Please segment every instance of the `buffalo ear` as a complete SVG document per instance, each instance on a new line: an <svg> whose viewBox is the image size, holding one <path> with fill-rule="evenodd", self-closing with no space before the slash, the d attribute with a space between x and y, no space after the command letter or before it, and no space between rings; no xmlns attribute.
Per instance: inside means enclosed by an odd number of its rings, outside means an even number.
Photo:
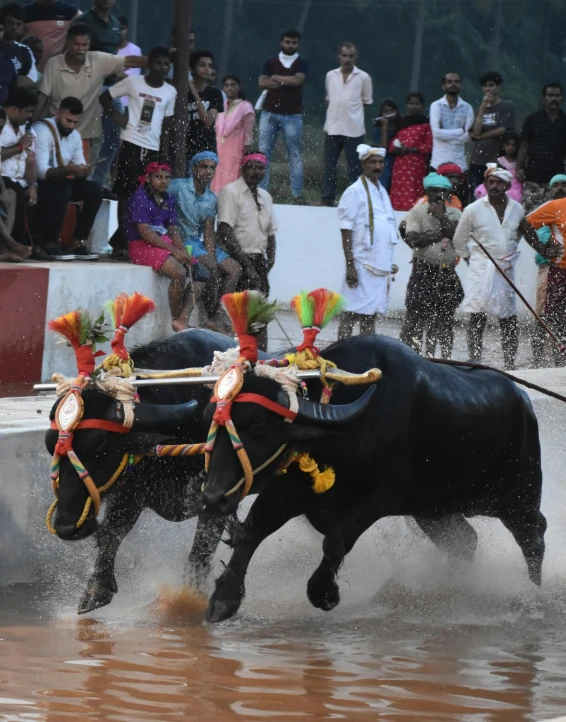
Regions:
<svg viewBox="0 0 566 722"><path fill-rule="evenodd" d="M330 431L326 428L322 428L317 426L310 426L298 424L292 424L287 431L287 440L288 444L302 450L312 445L314 442L337 435L339 433Z"/></svg>
<svg viewBox="0 0 566 722"><path fill-rule="evenodd" d="M125 435L121 441L121 449L124 453L143 454L152 451L155 446L170 443L175 443L175 439L165 435L147 432L138 432L132 431Z"/></svg>

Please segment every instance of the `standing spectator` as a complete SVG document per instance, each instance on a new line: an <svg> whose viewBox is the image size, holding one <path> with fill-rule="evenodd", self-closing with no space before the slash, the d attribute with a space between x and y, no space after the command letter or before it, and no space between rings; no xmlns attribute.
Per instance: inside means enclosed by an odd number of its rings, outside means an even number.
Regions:
<svg viewBox="0 0 566 722"><path fill-rule="evenodd" d="M423 332L426 336L425 357L435 357L437 340L440 344L441 358L451 359L453 344L455 311L465 297L455 267L464 248L456 249L453 242L453 237L461 215L460 210L444 205L451 192L450 180L432 172L423 180L428 199L426 203L414 207L407 215L404 241L413 249L412 272L407 286L406 301L406 315L399 339L414 349L417 353L421 353Z"/></svg>
<svg viewBox="0 0 566 722"><path fill-rule="evenodd" d="M290 29L283 32L280 38L280 54L264 62L262 73L259 77L259 88L265 92L259 126L259 150L271 161L278 135L282 133L288 159L293 203L302 205L306 203L303 197L303 87L308 74L308 64L298 53L300 38L299 31ZM267 190L269 186L270 169L268 165L261 188Z"/></svg>
<svg viewBox="0 0 566 722"><path fill-rule="evenodd" d="M431 104L430 111L430 122L433 139L433 147L431 161L431 167L437 171L440 165L448 162L458 165L465 174L468 167L465 152L465 144L469 139L469 134L474 122L474 114L471 105L460 98L461 86L461 79L459 73L447 73L442 79L442 88L445 96Z"/></svg>
<svg viewBox="0 0 566 722"><path fill-rule="evenodd" d="M460 310L470 313L468 332L468 347L470 359L475 362L480 362L482 353L483 336L488 314L499 316L505 369L514 369L518 345L518 329L516 311L516 295L474 240L479 240L494 258L498 265L510 279L514 280L514 267L519 256L518 245L521 236L537 251L544 254L545 247L538 238L534 230L525 219L521 205L506 195L511 185L512 176L506 169L494 167L487 170L485 176L486 197L478 200L468 206L464 211L454 237L454 244L458 249L469 243L470 252L469 269L465 290L465 298Z"/></svg>
<svg viewBox="0 0 566 722"><path fill-rule="evenodd" d="M39 86L39 102L36 118L54 117L63 99L67 97L75 97L82 102L84 111L77 129L81 135L83 141L98 138L102 135L101 116L101 107L98 99L105 79L108 75L119 72L125 67L145 67L148 60L144 57L130 56L122 57L102 52L90 51L90 41L91 31L88 25L77 22L69 27L66 53L50 59L46 65Z"/></svg>
<svg viewBox="0 0 566 722"><path fill-rule="evenodd" d="M77 7L60 0L36 0L36 1L23 6L27 34L39 37L43 43L43 57L36 67L42 73L49 59L64 52L67 33L71 24L81 14Z"/></svg>
<svg viewBox="0 0 566 722"><path fill-rule="evenodd" d="M520 136L514 131L508 131L503 137L502 141L505 154L497 159L497 165L504 168L510 172L512 176L512 182L510 190L507 193L511 198L519 202L523 201L523 184L516 178L516 162L520 139ZM488 194L483 183L475 189L475 195L477 199Z"/></svg>
<svg viewBox="0 0 566 722"><path fill-rule="evenodd" d="M383 169L386 150L362 144L357 149L362 167L362 176L344 192L338 206L338 215L346 264L346 274L341 293L345 296L348 310L341 315L338 339L344 339L352 337L355 325L359 322L361 334L375 334L376 316L386 314L394 246L397 242L397 234L393 210L387 193L378 181Z"/></svg>
<svg viewBox="0 0 566 722"><path fill-rule="evenodd" d="M469 180L470 189L472 193L482 182L488 163L496 163L500 153L503 136L515 127L515 108L513 102L500 99L500 91L503 80L501 75L497 72L487 72L480 77L479 82L484 94L483 100L476 112L474 123L470 133L473 145L470 159Z"/></svg>
<svg viewBox="0 0 566 722"><path fill-rule="evenodd" d="M251 153L242 158L242 174L240 178L224 187L218 197L218 233L220 243L234 260L238 262L244 271L243 288L258 290L267 298L270 291L268 275L275 263L276 241L275 235L277 228L270 194L259 186L263 179L268 162L266 157L259 153ZM259 334L259 347L263 350L267 350L267 328Z"/></svg>
<svg viewBox="0 0 566 722"><path fill-rule="evenodd" d="M566 341L566 256L564 252L564 237L566 233L566 175L560 173L551 179L549 186L552 199L529 214L526 221L537 230L538 237L547 249L544 254L538 253L535 260L539 267L536 304L536 310L549 324L562 341ZM545 332L537 322L531 336L533 355L533 364L536 369L541 366L544 346ZM554 342L552 347L555 366L564 366L564 357Z"/></svg>
<svg viewBox="0 0 566 722"><path fill-rule="evenodd" d="M177 41L177 34L175 28L172 28L171 33L171 47L170 51L171 61L171 67L169 73L168 78L172 80L174 76L174 68L177 50L176 51ZM188 35L188 48L190 55L194 52L196 37L193 29L191 28ZM189 69L188 77L191 81L193 77L192 74Z"/></svg>
<svg viewBox="0 0 566 722"><path fill-rule="evenodd" d="M37 36L29 35L23 38L22 43L28 47L31 51L34 58L36 65L36 69L41 62L43 57L44 51L43 41ZM41 77L41 73L38 69L37 76L37 82Z"/></svg>
<svg viewBox="0 0 566 722"><path fill-rule="evenodd" d="M518 181L524 182L524 208L528 212L539 206L547 197L549 180L555 175L564 173L566 152L566 115L561 108L563 96L562 86L557 83L548 83L543 86L542 93L543 109L526 117L520 136L521 140L516 165Z"/></svg>
<svg viewBox="0 0 566 722"><path fill-rule="evenodd" d="M158 273L170 277L169 300L173 331L187 330L193 305L193 294L187 284L191 276L192 259L185 250L179 231L175 202L167 191L171 180L171 168L168 164L154 162L149 164L138 188L130 198L127 219L126 232L129 245L129 255L134 264L149 266Z"/></svg>
<svg viewBox="0 0 566 722"><path fill-rule="evenodd" d="M207 150L217 153L216 140L216 134L214 126L217 115L223 110L223 100L221 91L210 85L209 79L214 60L213 54L208 51L197 51L191 55L190 63L193 79L189 81L189 93L187 143L187 164L195 154Z"/></svg>
<svg viewBox="0 0 566 722"><path fill-rule="evenodd" d="M10 58L16 71L18 87L35 89L38 76L34 57L29 47L17 41L24 27L25 16L22 7L16 3L10 3L0 8L0 23L5 27L0 47Z"/></svg>
<svg viewBox="0 0 566 722"><path fill-rule="evenodd" d="M121 37L120 46L117 54L121 56L142 56L141 48L129 40L129 26L128 19L122 15L119 19L121 26ZM117 73L117 80L122 80L131 75L141 75L141 68L129 68L124 71ZM122 96L120 99L123 108L128 108L128 96Z"/></svg>
<svg viewBox="0 0 566 722"><path fill-rule="evenodd" d="M35 157L35 133L25 128L30 122L37 104L37 95L35 91L23 88L14 88L5 104L7 121L0 135L2 177L6 188L14 191L16 195L16 212L12 236L21 245L30 245L25 223L26 206L37 206L37 173Z"/></svg>
<svg viewBox="0 0 566 722"><path fill-rule="evenodd" d="M375 145L387 149L390 147L390 142L400 129L401 115L396 102L390 98L383 100L378 111L378 115L373 122L374 124L373 137ZM380 178L380 183L389 193L391 181L393 165L395 158L388 153L385 159L384 168L383 172Z"/></svg>
<svg viewBox="0 0 566 722"><path fill-rule="evenodd" d="M173 116L177 92L166 80L170 67L170 57L167 48L152 48L148 57L149 70L146 76L129 76L104 92L100 98L100 102L121 129L121 144L113 192L118 198L119 204L118 208L119 228L111 240L113 256L119 260L127 260L124 231L129 198L138 186L140 177L148 164L168 157L170 124ZM128 96L128 115L118 112L113 106L113 99L123 96Z"/></svg>
<svg viewBox="0 0 566 722"><path fill-rule="evenodd" d="M18 84L18 78L12 61L7 53L0 47L0 107L4 107L6 101L10 93Z"/></svg>
<svg viewBox="0 0 566 722"><path fill-rule="evenodd" d="M214 193L218 194L224 186L238 179L240 175L241 161L242 157L250 151L253 139L253 133L255 121L255 112L251 103L247 102L242 91L240 78L235 75L226 75L223 80L223 89L227 97L223 111L217 117L215 125L219 163L211 186Z"/></svg>
<svg viewBox="0 0 566 722"><path fill-rule="evenodd" d="M356 149L359 144L363 142L365 134L364 106L373 104L373 92L371 77L356 66L358 55L357 48L352 42L342 43L338 50L339 68L328 72L326 76L326 99L327 109L325 127L325 169L322 197L323 205L334 206L336 192L336 168L341 151L344 150L347 162L349 182L353 184L361 173L360 163Z"/></svg>
<svg viewBox="0 0 566 722"><path fill-rule="evenodd" d="M204 151L191 158L191 177L174 179L169 189L176 202L179 224L182 238L189 255L197 259L209 272L210 279L204 290L204 308L208 317L208 329L220 330L219 319L214 317L218 311L218 300L223 294L235 291L242 272L241 266L216 244L215 223L217 212L217 199L210 187L218 162L217 156L212 151Z"/></svg>
<svg viewBox="0 0 566 722"><path fill-rule="evenodd" d="M91 28L91 49L95 52L104 52L113 55L117 55L121 44L121 24L117 17L110 12L117 0L92 0L93 4L91 9L82 14L81 20ZM102 142L98 151L98 162L93 171L92 180L103 187L115 161L119 146L120 129L107 110L102 115L102 127L103 131ZM116 76L113 74L105 79L103 91L107 89L116 83ZM113 109L120 113L124 111L119 97L113 100Z"/></svg>
<svg viewBox="0 0 566 722"><path fill-rule="evenodd" d="M409 93L407 100L407 114L400 122L399 130L389 145L389 152L394 160L390 197L393 209L397 211L406 211L411 209L423 194L423 179L426 174L430 155L432 148L432 138L429 120L424 111L424 98L419 92Z"/></svg>
<svg viewBox="0 0 566 722"><path fill-rule="evenodd" d="M80 135L76 129L83 111L82 103L75 98L65 98L54 118L39 121L33 125L36 136L36 158L38 178L38 204L32 227L32 237L37 241L42 252L51 259L69 255L59 247L60 235L69 202L82 202L69 252L72 258L80 260L96 260L98 256L89 252L88 239L102 200L102 191L97 185L87 179L91 169L86 163Z"/></svg>

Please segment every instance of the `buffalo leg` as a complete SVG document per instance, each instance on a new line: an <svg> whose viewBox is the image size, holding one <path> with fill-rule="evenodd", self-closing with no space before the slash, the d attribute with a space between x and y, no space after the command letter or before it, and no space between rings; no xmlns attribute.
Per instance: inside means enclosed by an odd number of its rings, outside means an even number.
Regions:
<svg viewBox="0 0 566 722"><path fill-rule="evenodd" d="M211 560L214 555L219 544L226 525L226 518L202 513L198 517L197 527L191 551L188 560L188 567L186 575L188 583L202 589L210 571Z"/></svg>
<svg viewBox="0 0 566 722"><path fill-rule="evenodd" d="M257 497L250 510L240 538L235 547L231 558L224 571L217 580L215 590L209 601L206 619L211 622L220 622L233 616L238 610L245 595L245 576L253 554L264 540L293 518L303 514L306 504L306 495L313 492L302 484L291 487L289 474L284 482L276 478L269 487Z"/></svg>
<svg viewBox="0 0 566 722"><path fill-rule="evenodd" d="M130 533L137 521L144 507L132 494L126 499L123 494L119 493L111 498L103 520L96 534L98 552L93 571L87 583L87 587L81 598L78 609L78 614L84 614L109 604L118 588L114 572L115 559L120 545L124 538Z"/></svg>
<svg viewBox="0 0 566 722"><path fill-rule="evenodd" d="M477 533L473 527L462 514L449 514L437 519L433 519L413 515L414 520L420 528L438 549L457 559L461 559L469 562L473 561L478 541Z"/></svg>
<svg viewBox="0 0 566 722"><path fill-rule="evenodd" d="M544 535L548 524L543 514L539 510L526 514L518 509L515 513L500 517L501 521L510 532L521 549L527 565L530 580L539 587L542 581L542 567L545 549Z"/></svg>

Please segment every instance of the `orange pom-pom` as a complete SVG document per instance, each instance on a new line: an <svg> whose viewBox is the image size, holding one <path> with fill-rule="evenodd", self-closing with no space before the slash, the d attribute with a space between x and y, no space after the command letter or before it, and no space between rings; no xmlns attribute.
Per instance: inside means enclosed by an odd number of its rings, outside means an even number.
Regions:
<svg viewBox="0 0 566 722"><path fill-rule="evenodd" d="M124 336L131 327L147 314L154 311L156 307L154 301L138 292L135 292L128 297L126 293L122 293L108 305L116 330L114 338L111 342L111 346L114 353L118 355L122 360L128 359L129 355L124 344Z"/></svg>

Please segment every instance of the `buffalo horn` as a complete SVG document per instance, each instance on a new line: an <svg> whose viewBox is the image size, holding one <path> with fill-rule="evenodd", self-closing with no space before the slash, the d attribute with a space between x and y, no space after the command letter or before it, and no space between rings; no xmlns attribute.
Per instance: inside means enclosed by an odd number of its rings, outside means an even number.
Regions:
<svg viewBox="0 0 566 722"><path fill-rule="evenodd" d="M199 405L197 401L193 400L184 404L172 405L147 404L143 403L136 404L134 410L134 423L131 430L138 431L157 431L162 428L169 428L182 427L191 421L197 414Z"/></svg>
<svg viewBox="0 0 566 722"><path fill-rule="evenodd" d="M329 425L349 422L353 420L366 410L377 387L371 386L360 398L350 404L344 405L322 404L317 402L313 402L302 398L298 399L299 406L298 415L298 419Z"/></svg>

